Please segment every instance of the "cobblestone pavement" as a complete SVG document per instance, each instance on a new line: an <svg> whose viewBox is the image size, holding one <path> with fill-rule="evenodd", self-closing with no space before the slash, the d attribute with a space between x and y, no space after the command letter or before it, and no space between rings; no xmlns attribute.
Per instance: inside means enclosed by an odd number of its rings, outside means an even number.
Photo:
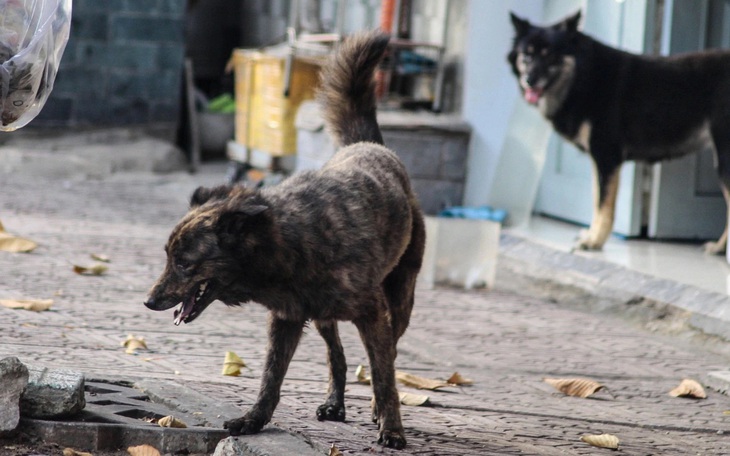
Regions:
<svg viewBox="0 0 730 456"><path fill-rule="evenodd" d="M432 378L448 378L455 370L474 381L474 385L427 392L431 406L401 408L409 446L402 452L383 449L375 444L376 426L369 421L370 388L355 382L355 366L366 363L366 356L352 324L341 325L349 368L347 423L317 422L314 413L326 391L327 373L324 344L314 330L308 330L292 362L272 425L299 435L323 449L335 445L345 454L490 455L591 455L605 453L578 440L586 433L612 433L621 439L620 455L730 455L730 397L709 389L707 400L671 398L667 393L684 378L700 378L710 371L728 369L728 359L696 347L682 346L682 341L644 332L619 318L586 313L536 298L503 291L469 292L449 289L419 290L411 326L400 343L397 369ZM17 356L23 361L79 370L90 376L169 378L244 411L257 393L265 346L266 312L254 303L237 309L214 304L193 324L174 327L172 312L150 312L142 304L148 289L163 268L165 240L176 220L185 212L189 195L197 184L215 184L225 179L221 166L207 166L202 173L161 175L122 173L100 180L48 180L15 175L0 178L0 219L8 231L37 241L41 246L31 254L0 253L0 298L54 299L52 311L37 313L0 309L0 357ZM608 386L589 400L563 396L541 380L545 377L588 377ZM99 277L80 276L72 272L72 264L91 264L91 252L110 256L109 273ZM249 366L239 378L220 375L224 353L230 350L242 357ZM129 333L146 338L150 352L126 355L120 343ZM403 386L400 391L425 394Z"/></svg>

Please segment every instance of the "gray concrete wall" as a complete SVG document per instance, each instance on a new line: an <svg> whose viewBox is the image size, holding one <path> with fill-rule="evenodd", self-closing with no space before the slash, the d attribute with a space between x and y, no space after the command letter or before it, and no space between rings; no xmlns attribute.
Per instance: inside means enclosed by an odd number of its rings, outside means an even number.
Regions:
<svg viewBox="0 0 730 456"><path fill-rule="evenodd" d="M31 125L40 127L57 126L79 126L142 125L157 124L173 126L177 123L184 52L183 35L185 0L75 0L73 4L71 35L61 63L53 92L43 110Z"/></svg>

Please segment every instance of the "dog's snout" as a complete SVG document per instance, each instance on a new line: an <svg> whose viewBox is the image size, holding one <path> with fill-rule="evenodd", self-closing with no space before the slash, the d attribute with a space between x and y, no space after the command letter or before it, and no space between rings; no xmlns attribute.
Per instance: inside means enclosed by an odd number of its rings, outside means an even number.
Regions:
<svg viewBox="0 0 730 456"><path fill-rule="evenodd" d="M148 298L145 302L144 300L144 305L148 308L154 310L156 309L157 305L156 301L154 297L148 297Z"/></svg>

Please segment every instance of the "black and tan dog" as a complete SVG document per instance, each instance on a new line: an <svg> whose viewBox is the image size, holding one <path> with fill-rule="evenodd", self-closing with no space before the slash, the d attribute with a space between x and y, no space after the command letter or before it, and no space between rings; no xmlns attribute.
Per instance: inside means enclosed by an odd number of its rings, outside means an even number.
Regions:
<svg viewBox="0 0 730 456"><path fill-rule="evenodd" d="M621 163L628 160L654 162L675 158L711 147L715 154L715 162L725 200L730 205L730 51L709 51L666 57L654 57L631 54L609 47L578 31L579 13L551 26L536 26L512 14L511 18L516 34L508 59L526 101L537 106L558 133L591 156L594 167L594 212L590 228L580 237L578 247L585 249L601 249L612 230ZM720 253L726 250L728 228L718 240L704 245L707 253Z"/></svg>
<svg viewBox="0 0 730 456"><path fill-rule="evenodd" d="M397 342L408 325L413 304L415 283L424 252L425 234L423 218L404 166L392 151L384 147L376 116L373 73L388 43L388 36L372 32L354 36L345 41L323 70L320 94L329 131L342 148L321 170L298 173L278 185L257 190L228 186L195 190L188 213L173 230L166 246L167 265L144 304L152 310L165 310L182 303L175 313L175 324L192 322L216 299L230 306L252 300L267 307L270 311L269 345L258 398L246 415L225 424L232 435L257 433L271 419L278 402L282 382L306 323L311 320L327 344L330 370L329 396L317 411L318 420L345 420L346 361L338 333L337 320L352 321L358 329L370 360L374 398L373 419L379 423L378 442L388 447L403 448L406 443L401 422L394 368Z"/></svg>

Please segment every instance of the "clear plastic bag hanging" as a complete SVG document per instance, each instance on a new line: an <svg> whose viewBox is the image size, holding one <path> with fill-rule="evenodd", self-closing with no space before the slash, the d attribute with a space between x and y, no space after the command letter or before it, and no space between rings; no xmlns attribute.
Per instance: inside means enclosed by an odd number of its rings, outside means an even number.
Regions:
<svg viewBox="0 0 730 456"><path fill-rule="evenodd" d="M24 126L37 116L51 93L62 55L69 37L71 18L72 0L0 0L0 131L12 131Z"/></svg>

